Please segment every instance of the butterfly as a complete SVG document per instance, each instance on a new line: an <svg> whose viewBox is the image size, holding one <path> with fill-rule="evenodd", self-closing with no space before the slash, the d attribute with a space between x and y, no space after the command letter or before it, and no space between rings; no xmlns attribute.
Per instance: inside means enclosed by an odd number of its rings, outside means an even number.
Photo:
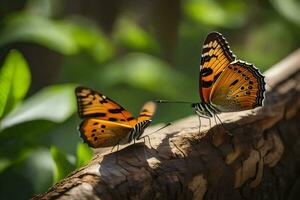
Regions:
<svg viewBox="0 0 300 200"><path fill-rule="evenodd" d="M202 52L200 68L199 85L200 103L193 103L192 106L195 110L198 116L206 118L214 117L223 112L233 112L251 109L263 105L265 89L265 84L264 77L254 65L245 62L241 60L237 60L235 55L231 51L227 41L219 32L212 32L207 35L204 43ZM157 100L158 103L167 103L172 101ZM188 103L186 102L173 102L176 103Z"/></svg>
<svg viewBox="0 0 300 200"><path fill-rule="evenodd" d="M152 117L156 109L156 104L151 101L145 103L137 119L133 115L117 103L100 93L89 88L80 86L75 89L75 94L77 98L78 112L80 118L84 119L79 126L79 130L82 138L89 146L95 148L117 146L115 145L129 143L133 140L139 140L141 137L145 129L150 125Z"/></svg>
<svg viewBox="0 0 300 200"><path fill-rule="evenodd" d="M241 60L237 60L235 55L231 51L227 41L219 32L210 32L207 36L203 46L200 68L199 85L199 91L201 102L192 105L199 116L206 117L212 117L216 114L223 112L233 112L251 109L263 105L265 89L265 84L264 77L254 65L245 62Z"/></svg>

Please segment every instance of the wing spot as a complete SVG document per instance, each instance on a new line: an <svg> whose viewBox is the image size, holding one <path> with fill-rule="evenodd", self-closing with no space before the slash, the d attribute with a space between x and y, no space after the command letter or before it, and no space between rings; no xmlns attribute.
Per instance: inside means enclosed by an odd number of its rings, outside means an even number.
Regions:
<svg viewBox="0 0 300 200"><path fill-rule="evenodd" d="M210 68L205 67L205 69L204 67L201 71L201 75L204 77L211 75L213 72L214 71Z"/></svg>
<svg viewBox="0 0 300 200"><path fill-rule="evenodd" d="M250 95L251 94L249 90L248 92L247 90L246 95Z"/></svg>
<svg viewBox="0 0 300 200"><path fill-rule="evenodd" d="M101 130L102 134L104 131L105 130Z"/></svg>
<svg viewBox="0 0 300 200"><path fill-rule="evenodd" d="M241 73L241 70L238 70L238 73Z"/></svg>
<svg viewBox="0 0 300 200"><path fill-rule="evenodd" d="M249 77L245 77L245 80L249 80Z"/></svg>
<svg viewBox="0 0 300 200"><path fill-rule="evenodd" d="M151 115L147 114L143 114L139 115L139 117L151 117Z"/></svg>
<svg viewBox="0 0 300 200"><path fill-rule="evenodd" d="M234 68L234 71L237 71L237 68Z"/></svg>
<svg viewBox="0 0 300 200"><path fill-rule="evenodd" d="M101 104L108 103L108 101L104 99L103 99L98 102Z"/></svg>
<svg viewBox="0 0 300 200"><path fill-rule="evenodd" d="M203 57L202 56L202 60L201 64L204 64L205 62L209 62L211 59L215 57L216 58L218 58L218 56L214 55L211 56L207 55Z"/></svg>
<svg viewBox="0 0 300 200"><path fill-rule="evenodd" d="M96 135L94 133L90 136L94 137Z"/></svg>
<svg viewBox="0 0 300 200"><path fill-rule="evenodd" d="M254 81L249 81L249 85L250 83L252 86L253 82Z"/></svg>
<svg viewBox="0 0 300 200"><path fill-rule="evenodd" d="M126 120L124 119L119 120L124 122Z"/></svg>
<svg viewBox="0 0 300 200"><path fill-rule="evenodd" d="M252 86L248 86L248 89L252 89L253 87Z"/></svg>
<svg viewBox="0 0 300 200"><path fill-rule="evenodd" d="M92 124L94 125L98 125L100 123L96 122L94 123Z"/></svg>
<svg viewBox="0 0 300 200"><path fill-rule="evenodd" d="M106 128L106 126L105 125L101 125L101 128Z"/></svg>
<svg viewBox="0 0 300 200"><path fill-rule="evenodd" d="M113 114L121 113L124 109L122 108L118 108L114 109L108 109L108 113L109 112Z"/></svg>
<svg viewBox="0 0 300 200"><path fill-rule="evenodd" d="M134 120L134 117L131 117L127 118L127 122L128 121Z"/></svg>
<svg viewBox="0 0 300 200"><path fill-rule="evenodd" d="M108 121L119 121L115 118L109 118Z"/></svg>
<svg viewBox="0 0 300 200"><path fill-rule="evenodd" d="M93 128L92 132L96 132L98 130L94 129Z"/></svg>
<svg viewBox="0 0 300 200"><path fill-rule="evenodd" d="M105 117L106 115L106 113L98 113L97 116L101 117Z"/></svg>
<svg viewBox="0 0 300 200"><path fill-rule="evenodd" d="M241 90L244 90L244 86L243 87L242 85Z"/></svg>
<svg viewBox="0 0 300 200"><path fill-rule="evenodd" d="M229 86L230 87L235 85L239 80L237 78L236 80L232 82Z"/></svg>
<svg viewBox="0 0 300 200"><path fill-rule="evenodd" d="M99 138L96 137L94 137L94 141L95 141Z"/></svg>

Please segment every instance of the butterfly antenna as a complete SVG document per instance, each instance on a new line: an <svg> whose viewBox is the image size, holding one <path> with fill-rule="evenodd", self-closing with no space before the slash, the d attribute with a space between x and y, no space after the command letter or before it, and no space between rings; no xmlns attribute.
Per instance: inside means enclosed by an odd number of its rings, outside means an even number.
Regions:
<svg viewBox="0 0 300 200"><path fill-rule="evenodd" d="M162 100L154 100L154 102L159 103L178 103L189 104L193 104L193 102L183 101L176 101Z"/></svg>
<svg viewBox="0 0 300 200"><path fill-rule="evenodd" d="M173 124L170 122L168 123L162 127L149 134L142 137L139 139L142 139L146 137L148 137L153 134Z"/></svg>

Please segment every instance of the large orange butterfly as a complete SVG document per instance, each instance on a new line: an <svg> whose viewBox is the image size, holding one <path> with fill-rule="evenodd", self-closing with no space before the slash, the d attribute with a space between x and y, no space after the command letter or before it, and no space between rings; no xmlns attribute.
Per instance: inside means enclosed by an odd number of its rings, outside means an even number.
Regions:
<svg viewBox="0 0 300 200"><path fill-rule="evenodd" d="M255 66L240 60L236 60L236 56L232 53L226 40L219 32L210 32L207 36L203 46L200 68L199 90L201 101L202 102L193 104L197 114L204 117L212 117L216 114L223 112L229 112L246 110L256 108L254 107L262 106L265 92L265 84L264 77Z"/></svg>
<svg viewBox="0 0 300 200"><path fill-rule="evenodd" d="M232 53L226 40L219 32L210 32L207 36L203 46L200 68L199 87L199 92L201 101L198 103L193 103L192 106L200 117L209 118L216 116L216 114L223 112L231 112L252 109L259 106L262 106L265 92L265 84L264 77L255 66L252 65L240 60L236 60L236 56ZM171 102L171 101L158 100L157 102L164 103Z"/></svg>
<svg viewBox="0 0 300 200"><path fill-rule="evenodd" d="M156 109L156 104L152 101L145 103L137 119L135 118L127 110L109 98L98 92L85 87L76 87L75 93L77 98L78 112L79 116L85 120L79 125L79 130L83 139L89 146L94 148L114 146L120 144L129 143L133 140L139 140L141 137L146 127L150 125L152 117Z"/></svg>

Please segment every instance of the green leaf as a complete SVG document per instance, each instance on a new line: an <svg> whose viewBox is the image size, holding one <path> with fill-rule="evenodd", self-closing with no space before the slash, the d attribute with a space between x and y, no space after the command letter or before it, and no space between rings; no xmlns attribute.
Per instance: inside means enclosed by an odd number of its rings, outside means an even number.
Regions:
<svg viewBox="0 0 300 200"><path fill-rule="evenodd" d="M299 1L295 0L284 0L286 1L278 0L270 0L270 1L273 5L278 11L279 13L287 19L291 21L299 26L300 26L300 19L299 15L300 5Z"/></svg>
<svg viewBox="0 0 300 200"><path fill-rule="evenodd" d="M78 46L74 41L70 32L64 28L63 24L59 21L50 20L44 16L25 13L17 13L7 17L4 21L4 26L0 34L0 46L3 46L9 43L16 42L31 42L39 44L47 47L60 53L69 55L78 52Z"/></svg>
<svg viewBox="0 0 300 200"><path fill-rule="evenodd" d="M93 153L89 146L81 142L79 144L78 142L77 149L77 165L76 163L77 168L82 167L84 165L85 165L91 160Z"/></svg>
<svg viewBox="0 0 300 200"><path fill-rule="evenodd" d="M46 120L58 123L64 121L72 115L75 111L76 107L75 105L74 86L69 84L64 85L57 85L48 87L43 89L31 97L26 100L23 104L17 107L2 120L0 124L0 130L22 123L35 120Z"/></svg>
<svg viewBox="0 0 300 200"><path fill-rule="evenodd" d="M54 183L55 183L62 179L75 169L75 167L73 163L68 158L65 152L61 151L61 150L54 146L53 145L50 149L51 154L54 162Z"/></svg>
<svg viewBox="0 0 300 200"><path fill-rule="evenodd" d="M0 158L0 174L12 164L12 161L8 159L4 158Z"/></svg>
<svg viewBox="0 0 300 200"><path fill-rule="evenodd" d="M26 179L31 182L32 185L34 190L34 193L41 193L46 191L52 185L53 181L53 169L54 163L50 152L48 148L36 148L21 162L15 164L20 166L18 167L23 170L23 174Z"/></svg>
<svg viewBox="0 0 300 200"><path fill-rule="evenodd" d="M13 49L8 55L0 72L0 117L5 113L12 109L13 107L23 99L29 89L31 77L30 71L28 67L27 63L21 53Z"/></svg>
<svg viewBox="0 0 300 200"><path fill-rule="evenodd" d="M100 69L103 76L101 80L102 84L105 83L110 86L115 85L122 84L127 84L135 88L153 92L162 95L166 97L175 97L182 96L186 91L188 81L186 77L181 73L172 68L169 64L155 57L146 54L138 53L131 53L107 65L105 69Z"/></svg>
<svg viewBox="0 0 300 200"><path fill-rule="evenodd" d="M158 53L160 52L160 48L158 43L155 39L154 37L153 37L142 28L134 21L128 17L124 16L125 17L120 17L115 29L114 37L121 45L127 48L135 51L139 51L151 53Z"/></svg>
<svg viewBox="0 0 300 200"><path fill-rule="evenodd" d="M183 2L183 11L186 16L193 21L202 25L203 27L203 24L211 26L234 27L240 26L245 23L246 19L245 5L242 1L236 0L227 1L222 2L214 0L188 0Z"/></svg>
<svg viewBox="0 0 300 200"><path fill-rule="evenodd" d="M69 31L71 34L74 41L80 48L88 52L94 59L100 63L104 62L110 59L114 54L114 49L112 45L112 43L96 25L90 21L86 19L77 17L78 18L76 18L72 20L66 20L62 23L65 29Z"/></svg>

